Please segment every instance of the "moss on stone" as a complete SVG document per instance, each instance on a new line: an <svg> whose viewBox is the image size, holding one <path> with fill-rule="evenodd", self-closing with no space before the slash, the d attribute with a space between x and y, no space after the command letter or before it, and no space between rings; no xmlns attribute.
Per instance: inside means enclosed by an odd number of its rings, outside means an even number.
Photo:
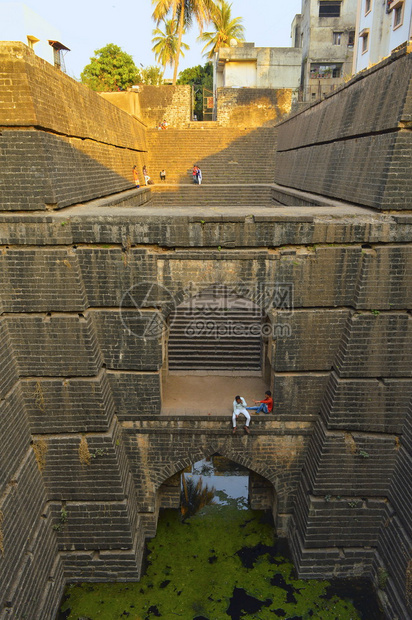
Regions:
<svg viewBox="0 0 412 620"><path fill-rule="evenodd" d="M66 590L66 597L61 611L71 609L68 620L84 617L94 620L114 620L127 617L131 620L150 620L157 617L191 620L197 617L219 620L231 618L271 620L275 617L326 620L355 620L361 618L351 603L336 596L322 599L330 582L315 580L304 581L294 578L293 564L285 557L276 552L273 528L263 512L238 509L235 505L223 506L209 506L182 524L177 511L165 511L159 520L157 536L148 543L149 554L147 571L139 583L95 584L71 585ZM247 604L260 609L256 612L248 613ZM240 591L244 598L238 599Z"/></svg>

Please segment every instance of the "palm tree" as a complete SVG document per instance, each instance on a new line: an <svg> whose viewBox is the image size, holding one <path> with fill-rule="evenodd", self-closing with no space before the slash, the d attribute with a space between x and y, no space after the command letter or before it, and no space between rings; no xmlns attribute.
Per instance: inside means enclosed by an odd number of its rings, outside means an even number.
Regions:
<svg viewBox="0 0 412 620"><path fill-rule="evenodd" d="M152 3L155 7L152 17L156 20L157 25L171 12L173 21L177 23L177 38L178 36L174 66L173 84L176 85L178 66L181 52L182 42L182 37L185 27L190 27L194 17L198 24L200 32L202 33L204 24L211 20L212 14L216 7L214 0L152 0Z"/></svg>
<svg viewBox="0 0 412 620"><path fill-rule="evenodd" d="M241 17L232 18L231 13L232 4L225 0L218 0L218 5L212 15L211 21L215 29L210 32L205 32L197 38L206 43L202 51L203 53L208 49L207 58L213 58L214 53L218 51L221 47L229 47L231 40L244 41L244 28Z"/></svg>
<svg viewBox="0 0 412 620"><path fill-rule="evenodd" d="M154 45L152 50L155 54L156 61L163 66L163 76L168 64L172 66L176 55L177 45L177 23L170 19L164 22L164 32L159 28L157 28L152 31L153 37L152 42ZM182 49L188 50L189 46L183 42L181 44L181 55L184 56Z"/></svg>

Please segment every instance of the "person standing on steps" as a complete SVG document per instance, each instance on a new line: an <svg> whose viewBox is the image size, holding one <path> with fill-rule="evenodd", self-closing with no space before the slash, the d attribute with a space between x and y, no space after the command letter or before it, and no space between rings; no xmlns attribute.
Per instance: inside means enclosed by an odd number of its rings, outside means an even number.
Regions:
<svg viewBox="0 0 412 620"><path fill-rule="evenodd" d="M202 173L200 168L198 166L197 169L197 175L196 173L197 178L197 182L200 186L202 182Z"/></svg>
<svg viewBox="0 0 412 620"><path fill-rule="evenodd" d="M250 432L249 426L250 422L250 415L247 409L247 404L244 398L239 395L236 395L233 404L232 424L233 428L232 430L232 434L235 434L237 429L237 418L241 413L246 419L245 423L244 428L245 433L249 434Z"/></svg>
<svg viewBox="0 0 412 620"><path fill-rule="evenodd" d="M271 395L271 391L265 391L265 399L258 401L254 399L254 403L259 406L247 407L248 410L255 410L257 414L261 413L268 414L272 413L273 407L273 400Z"/></svg>
<svg viewBox="0 0 412 620"><path fill-rule="evenodd" d="M197 184L197 173L199 169L196 164L193 166L192 175L193 179L193 183Z"/></svg>
<svg viewBox="0 0 412 620"><path fill-rule="evenodd" d="M150 176L148 174L146 165L144 165L143 168L143 172L145 183L145 185L148 185L150 180Z"/></svg>
<svg viewBox="0 0 412 620"><path fill-rule="evenodd" d="M163 168L160 172L160 179L161 181L165 181L166 179L166 172Z"/></svg>
<svg viewBox="0 0 412 620"><path fill-rule="evenodd" d="M136 186L138 189L140 186L140 182L138 176L138 172L137 167L138 166L134 165L132 170L133 174L133 178Z"/></svg>

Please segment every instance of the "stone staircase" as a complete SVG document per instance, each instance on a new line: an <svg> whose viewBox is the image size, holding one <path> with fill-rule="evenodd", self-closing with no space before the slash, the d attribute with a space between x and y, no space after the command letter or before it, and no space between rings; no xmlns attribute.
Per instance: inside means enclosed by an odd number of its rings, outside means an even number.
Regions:
<svg viewBox="0 0 412 620"><path fill-rule="evenodd" d="M226 184L269 184L273 182L276 144L276 128L266 127L251 129L239 129L219 126L214 123L191 123L190 129L169 129L162 131L150 128L147 132L148 153L146 164L150 175L155 184L160 184L159 171L165 168L167 184L192 185L192 168L195 163L201 168L203 176L203 185Z"/></svg>
<svg viewBox="0 0 412 620"><path fill-rule="evenodd" d="M178 307L171 323L168 346L168 354L169 372L177 372L192 373L198 371L224 373L238 371L249 373L259 373L261 369L261 331L262 315L259 309L251 302L234 294L221 294L224 287L215 286Z"/></svg>
<svg viewBox="0 0 412 620"><path fill-rule="evenodd" d="M197 206L201 207L226 206L268 206L274 204L271 195L271 186L254 184L244 185L235 184L213 185L169 185L161 183L162 184L151 186L151 206Z"/></svg>

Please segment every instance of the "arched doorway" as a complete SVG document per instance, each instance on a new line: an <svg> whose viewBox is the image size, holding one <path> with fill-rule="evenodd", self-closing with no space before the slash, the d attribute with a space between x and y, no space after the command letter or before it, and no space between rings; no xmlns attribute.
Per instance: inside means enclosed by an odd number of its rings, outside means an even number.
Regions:
<svg viewBox="0 0 412 620"><path fill-rule="evenodd" d="M196 511L209 504L225 504L228 500L236 500L238 508L250 508L254 510L270 511L275 526L277 515L277 505L275 488L271 482L246 466L217 452L209 456L197 461L185 469L178 472L163 482L159 489L159 495L158 504L160 508L179 508L183 516L192 510Z"/></svg>

